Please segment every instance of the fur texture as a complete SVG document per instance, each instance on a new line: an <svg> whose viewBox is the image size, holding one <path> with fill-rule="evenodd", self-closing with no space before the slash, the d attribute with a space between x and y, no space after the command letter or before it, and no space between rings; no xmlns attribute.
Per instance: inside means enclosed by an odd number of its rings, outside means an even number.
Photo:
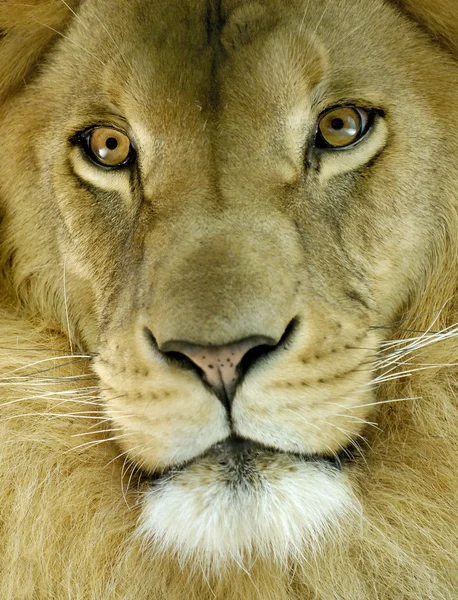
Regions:
<svg viewBox="0 0 458 600"><path fill-rule="evenodd" d="M1 258L2 262L0 472L1 599L16 599L257 600L457 600L458 480L457 329L458 186L456 19L452 3L423 1L341 0L318 7L305 3L176 2L124 3L87 0L81 4L39 0L22 6L8 0L0 6L0 138ZM256 363L239 386L230 413L197 375L159 349L175 339L216 347L257 333L282 343ZM312 131L320 110L351 101L382 108L369 135L350 151L328 154L304 168L305 132ZM77 131L100 123L129 131L136 143L139 175L103 171L86 160L74 140ZM225 444L233 433L258 445L234 456ZM154 331L154 346L144 329Z"/></svg>

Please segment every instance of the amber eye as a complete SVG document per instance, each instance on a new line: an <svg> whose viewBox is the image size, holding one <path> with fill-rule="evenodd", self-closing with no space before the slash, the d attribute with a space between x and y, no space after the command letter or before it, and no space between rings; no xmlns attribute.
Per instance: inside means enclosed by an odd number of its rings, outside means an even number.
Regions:
<svg viewBox="0 0 458 600"><path fill-rule="evenodd" d="M124 166L131 163L133 161L135 154L132 144L127 134L114 128L99 126L85 131L80 137L80 141L85 152L93 161L102 166L109 168L114 168Z"/></svg>
<svg viewBox="0 0 458 600"><path fill-rule="evenodd" d="M368 131L372 123L373 111L352 106L343 106L330 109L322 114L319 119L318 124L315 145L322 148L328 148L341 149L350 146L360 140Z"/></svg>

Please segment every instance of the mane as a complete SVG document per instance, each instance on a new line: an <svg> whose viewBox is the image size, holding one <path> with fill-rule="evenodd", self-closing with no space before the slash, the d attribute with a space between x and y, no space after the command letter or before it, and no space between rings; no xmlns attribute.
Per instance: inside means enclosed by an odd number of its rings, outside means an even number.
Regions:
<svg viewBox="0 0 458 600"><path fill-rule="evenodd" d="M373 418L354 453L362 452L365 464L356 461L350 468L357 485L361 510L350 516L339 532L330 533L313 555L305 553L303 563L288 570L262 558L249 565L228 565L223 575L208 574L198 560L182 564L175 556L158 555L136 534L143 483L138 473L114 445L116 435L104 415L98 383L91 369L91 354L71 350L68 338L59 324L25 317L13 292L4 290L0 303L0 386L2 390L0 429L0 492L1 520L0 597L5 600L52 598L112 600L119 598L170 600L223 598L229 600L298 600L303 598L369 600L439 600L455 598L458 587L456 526L458 477L458 298L457 291L458 215L452 204L458 199L452 196L443 229L438 234L441 250L425 277L424 288L413 296L393 322L382 325L389 332L375 361L377 368L373 382L376 387ZM7 100L36 73L36 67L59 37L78 2L31 0L26 4L2 3L0 9L0 102ZM458 21L452 0L405 0L401 5L453 53L458 39Z"/></svg>
<svg viewBox="0 0 458 600"><path fill-rule="evenodd" d="M10 96L28 81L35 73L35 68L38 60L43 60L44 56L58 37L63 34L66 22L71 17L79 2L75 0L29 0L26 4L14 1L3 1L0 5L0 103Z"/></svg>
<svg viewBox="0 0 458 600"><path fill-rule="evenodd" d="M394 0L395 4L409 15L415 18L425 30L445 48L453 54L458 56L458 20L456 10L456 3L452 0Z"/></svg>

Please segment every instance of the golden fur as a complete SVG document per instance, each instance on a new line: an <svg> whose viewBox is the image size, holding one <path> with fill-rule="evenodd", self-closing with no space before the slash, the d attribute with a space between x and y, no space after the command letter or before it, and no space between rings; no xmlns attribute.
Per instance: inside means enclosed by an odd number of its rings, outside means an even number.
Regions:
<svg viewBox="0 0 458 600"><path fill-rule="evenodd" d="M255 600L454 600L458 598L457 394L458 120L457 18L452 0L430 1L341 0L334 2L222 2L122 2L87 0L83 3L36 0L25 5L8 0L0 6L0 176L2 297L0 359L2 396L0 427L0 599L16 599ZM262 331L277 341L295 316L300 315L285 351L247 376L232 411L236 432L281 451L279 456L263 455L257 468L273 488L289 468L301 499L301 463L287 453L334 455L340 451L354 454L335 477L317 482L345 495L341 513L299 514L311 519L310 538L285 531L302 524L292 519L265 541L251 538L247 527L234 535L233 546L209 526L210 541L228 552L184 538L158 537L145 514L145 503L155 501L148 475L190 461L190 466L158 484L164 492L177 482L186 497L198 498L196 489L223 489L214 457L198 458L229 434L224 408L190 371L150 359L141 327L151 326L159 346L176 339L217 346ZM386 110L368 139L348 154L330 155L312 178L302 172L303 149L297 137L314 122L314 102L321 106L327 93L337 102L363 100ZM119 128L131 120L142 161L142 187L88 165L68 139L79 129L108 120ZM335 86L313 102L311 90L324 79ZM228 534L243 524L243 511L227 525ZM283 515L279 495L266 514ZM293 506L295 495L285 488L284 506ZM301 546L282 549L282 534ZM114 98L127 116L112 116ZM343 17L342 31L332 28Z"/></svg>

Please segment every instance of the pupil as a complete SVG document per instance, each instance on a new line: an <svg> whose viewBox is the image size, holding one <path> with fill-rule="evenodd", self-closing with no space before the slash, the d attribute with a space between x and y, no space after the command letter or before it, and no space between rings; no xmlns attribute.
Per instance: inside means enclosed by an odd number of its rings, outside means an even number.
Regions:
<svg viewBox="0 0 458 600"><path fill-rule="evenodd" d="M116 149L118 145L118 141L113 137L111 137L106 140L106 147L110 150L114 150Z"/></svg>
<svg viewBox="0 0 458 600"><path fill-rule="evenodd" d="M335 130L341 130L344 126L344 121L340 118L334 118L331 122L331 127Z"/></svg>

